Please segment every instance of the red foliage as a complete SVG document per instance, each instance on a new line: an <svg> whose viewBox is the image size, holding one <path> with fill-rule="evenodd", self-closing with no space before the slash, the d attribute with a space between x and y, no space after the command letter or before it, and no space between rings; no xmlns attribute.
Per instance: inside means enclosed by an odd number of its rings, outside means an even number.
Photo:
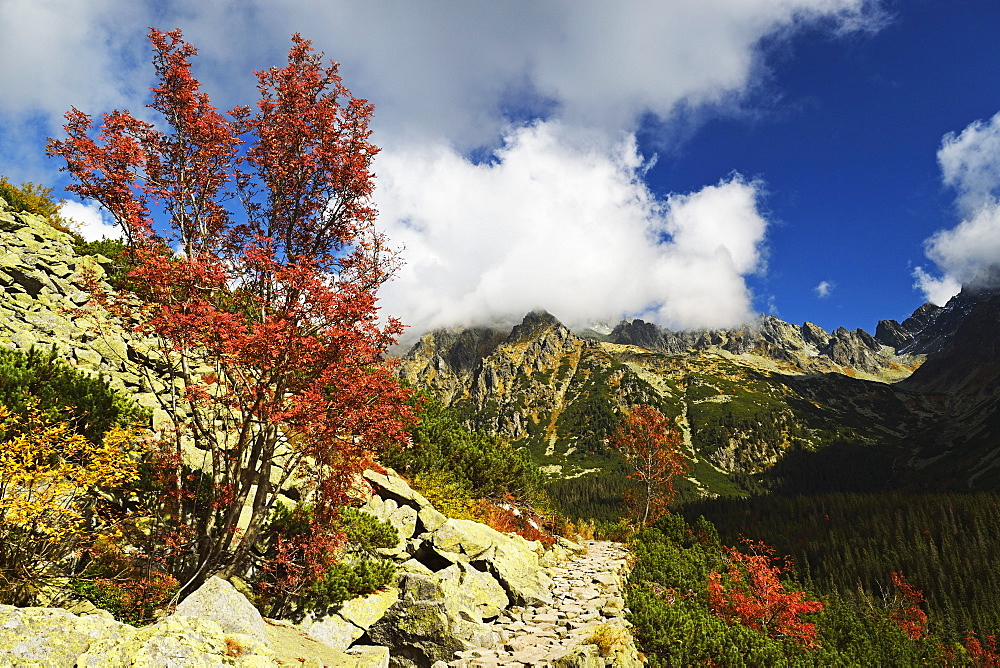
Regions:
<svg viewBox="0 0 1000 668"><path fill-rule="evenodd" d="M635 471L629 477L642 483L641 493L626 495L627 506L635 513L634 517L640 525L648 526L664 513L675 495L674 479L688 469L687 456L681 448L682 439L675 425L654 408L642 405L633 409L624 419L611 439L612 443L622 454Z"/></svg>
<svg viewBox="0 0 1000 668"><path fill-rule="evenodd" d="M734 548L726 548L730 564L728 572L724 575L713 570L709 575L708 588L710 608L730 623L739 623L759 631L773 638L788 638L805 647L815 647L816 624L802 621L802 615L822 610L822 602L805 600L805 593L800 591L787 591L779 579L780 573L788 569L787 564L776 564L774 550L763 543L749 540L743 540L752 553L745 554Z"/></svg>
<svg viewBox="0 0 1000 668"><path fill-rule="evenodd" d="M891 614L892 618L910 639L918 639L924 635L927 623L927 614L919 605L924 602L923 592L910 584L902 573L892 571L891 576L893 584L897 589L901 597L898 604Z"/></svg>
<svg viewBox="0 0 1000 668"><path fill-rule="evenodd" d="M92 118L75 108L66 114L66 140L50 140L49 153L62 156L77 182L68 189L102 204L123 228L136 268L128 275L124 298L95 294L102 306L133 323L136 330L160 342L159 359L181 383L174 395L163 400L166 410L175 401L189 417L177 424L173 437L176 473L164 479L179 551L174 571L194 586L217 568L235 573L246 561L281 486L294 475L312 482L316 535L304 538L321 561L336 551L327 520L345 500L349 484L380 446L407 441L405 427L413 419L382 355L402 329L396 319L380 326L375 291L395 270L396 260L374 228L372 159L378 149L368 141L372 105L353 97L340 80L335 62L326 67L302 37L294 34L286 66L257 73L260 96L255 109L244 105L221 115L190 72L190 58L198 52L177 31L150 31L158 80L149 106L163 117L155 126L120 110L105 115L96 132ZM187 482L180 468L183 441L205 452L204 461L183 460L196 468L198 494L182 492Z"/></svg>
<svg viewBox="0 0 1000 668"><path fill-rule="evenodd" d="M971 631L965 640L964 646L966 650L967 658L973 666L984 668L997 668L1000 664L1000 653L997 648L996 637L992 635L986 636L983 642Z"/></svg>
<svg viewBox="0 0 1000 668"><path fill-rule="evenodd" d="M544 528L545 520L530 507L516 506L514 497L509 497L503 502L499 503L483 500L477 502L474 511L477 520L503 533L515 533L529 541L537 540L546 547L552 546L555 542L555 537Z"/></svg>

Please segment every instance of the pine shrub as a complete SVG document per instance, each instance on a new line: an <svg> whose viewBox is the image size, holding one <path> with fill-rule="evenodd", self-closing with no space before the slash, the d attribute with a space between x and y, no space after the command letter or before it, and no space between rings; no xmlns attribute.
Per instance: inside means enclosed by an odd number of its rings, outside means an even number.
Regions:
<svg viewBox="0 0 1000 668"><path fill-rule="evenodd" d="M92 444L98 444L112 426L129 426L148 418L148 412L111 389L103 376L90 376L61 362L54 346L48 353L32 348L25 352L0 348L0 406L4 406L12 413L24 417L33 406L50 422L65 422Z"/></svg>

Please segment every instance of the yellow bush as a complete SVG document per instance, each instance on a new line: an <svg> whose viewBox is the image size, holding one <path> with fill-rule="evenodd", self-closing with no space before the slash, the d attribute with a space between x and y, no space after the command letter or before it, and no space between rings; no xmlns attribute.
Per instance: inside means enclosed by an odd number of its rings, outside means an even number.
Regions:
<svg viewBox="0 0 1000 668"><path fill-rule="evenodd" d="M437 510L449 518L476 520L475 507L475 499L467 489L442 470L417 475L412 481L413 488L430 501Z"/></svg>
<svg viewBox="0 0 1000 668"><path fill-rule="evenodd" d="M71 222L59 215L59 209L64 200L53 200L53 188L37 185L29 181L16 187L5 176L0 176L0 194L14 209L36 214L46 218L51 226L65 233L73 233Z"/></svg>
<svg viewBox="0 0 1000 668"><path fill-rule="evenodd" d="M94 492L99 488L118 488L138 480L136 439L132 431L116 426L108 431L100 445L94 446L81 435L73 432L66 423L48 423L37 409L29 409L25 417L18 417L0 406L0 602L25 604L39 585L62 574L69 559L81 549L93 542L101 531L109 529L109 518L101 517Z"/></svg>

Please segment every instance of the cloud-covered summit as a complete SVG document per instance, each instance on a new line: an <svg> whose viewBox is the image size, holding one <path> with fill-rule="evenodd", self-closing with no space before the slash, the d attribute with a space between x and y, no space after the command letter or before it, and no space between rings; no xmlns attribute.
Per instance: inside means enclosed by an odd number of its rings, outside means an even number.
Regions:
<svg viewBox="0 0 1000 668"><path fill-rule="evenodd" d="M415 155L392 152L383 160L380 187L381 216L391 238L405 246L406 265L397 280L383 288L383 300L417 329L518 317L536 307L546 308L568 323L583 324L614 315L640 316L676 327L720 327L754 317L744 276L763 269L763 246L767 223L758 210L759 185L735 175L695 193L658 198L641 182L643 163L630 136L608 147L600 136L567 137L559 123L542 123L512 132L491 163L473 164L449 148Z"/></svg>

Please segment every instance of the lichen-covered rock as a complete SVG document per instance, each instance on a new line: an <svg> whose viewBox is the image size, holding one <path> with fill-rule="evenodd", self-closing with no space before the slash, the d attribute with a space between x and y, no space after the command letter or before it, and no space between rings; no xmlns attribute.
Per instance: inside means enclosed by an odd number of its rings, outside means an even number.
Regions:
<svg viewBox="0 0 1000 668"><path fill-rule="evenodd" d="M435 575L408 574L403 575L400 584L400 598L384 617L369 628L368 635L374 642L391 648L390 666L404 668L426 667L437 660L450 660L456 652L475 647L490 647L499 643L499 636L482 624L464 618L449 601L440 579Z"/></svg>
<svg viewBox="0 0 1000 668"><path fill-rule="evenodd" d="M436 577L440 580L447 608L452 616L456 616L477 623L497 617L510 603L503 587L488 573L480 571L468 564L455 564L436 573Z"/></svg>
<svg viewBox="0 0 1000 668"><path fill-rule="evenodd" d="M399 537L396 545L389 548L379 549L380 553L386 556L400 556L405 554L408 539L412 538L416 531L418 522L418 510L408 505L400 505L393 499L382 499L374 494L359 510L372 515L379 519L392 525Z"/></svg>
<svg viewBox="0 0 1000 668"><path fill-rule="evenodd" d="M176 608L175 614L215 621L227 633L239 633L252 636L260 643L267 643L267 630L262 617L253 604L230 583L218 577L213 576L207 579L199 588L184 599Z"/></svg>
<svg viewBox="0 0 1000 668"><path fill-rule="evenodd" d="M527 541L518 536L505 535L485 525L468 520L450 519L436 531L424 537L444 558L456 561L472 561L496 578L503 587L512 603L520 605L550 604L552 581L540 566L539 559L540 543ZM453 559L454 554L463 559Z"/></svg>
<svg viewBox="0 0 1000 668"><path fill-rule="evenodd" d="M435 509L428 500L409 486L406 481L394 474L391 470L387 469L383 474L370 470L363 472L363 479L372 486L374 494L366 499L366 504L362 509L394 524L399 523L400 539L410 538L420 531L425 533L435 531L447 521L447 517ZM414 509L418 520L410 530L411 514L404 509ZM392 507L399 508L398 519L391 519Z"/></svg>
<svg viewBox="0 0 1000 668"><path fill-rule="evenodd" d="M118 638L134 628L116 621L105 614L77 615L65 610L33 607L21 608L0 604L0 666L15 666L27 668L48 668L71 667L75 665L78 657L88 649L94 641L104 638Z"/></svg>
<svg viewBox="0 0 1000 668"><path fill-rule="evenodd" d="M555 668L604 668L606 664L605 659L600 656L598 647L594 645L578 645L571 648L563 655L553 659L552 664ZM611 664L617 668L618 664Z"/></svg>
<svg viewBox="0 0 1000 668"><path fill-rule="evenodd" d="M353 643L364 635L365 630L335 614L330 614L316 620L308 619L299 627L312 638L338 651L343 651L349 648Z"/></svg>
<svg viewBox="0 0 1000 668"><path fill-rule="evenodd" d="M322 613L311 613L297 626L311 637L337 650L343 651L347 649L364 634L366 630L383 617L398 600L400 591L393 586L381 591L341 603Z"/></svg>
<svg viewBox="0 0 1000 668"><path fill-rule="evenodd" d="M498 543L507 537L488 526L470 520L454 519L449 519L428 537L433 546L439 551L462 554L470 559L483 558L489 558L486 553Z"/></svg>
<svg viewBox="0 0 1000 668"><path fill-rule="evenodd" d="M250 635L236 633L226 634L218 624L212 621L174 614L154 625L137 629L132 628L110 637L104 637L93 642L87 651L76 659L77 668L111 668L115 667L162 668L169 666L181 666L193 668L219 668L227 666L239 666L243 668L261 668L274 665L274 655L270 648Z"/></svg>
<svg viewBox="0 0 1000 668"><path fill-rule="evenodd" d="M364 478L375 487L379 496L385 499L392 499L399 503L418 508L432 505L427 499L413 489L403 480L390 472L380 473L367 469L363 474Z"/></svg>
<svg viewBox="0 0 1000 668"><path fill-rule="evenodd" d="M363 629L367 629L384 616L389 609L399 600L400 590L394 587L389 587L381 591L362 597L346 601L337 606L335 610L338 615Z"/></svg>

